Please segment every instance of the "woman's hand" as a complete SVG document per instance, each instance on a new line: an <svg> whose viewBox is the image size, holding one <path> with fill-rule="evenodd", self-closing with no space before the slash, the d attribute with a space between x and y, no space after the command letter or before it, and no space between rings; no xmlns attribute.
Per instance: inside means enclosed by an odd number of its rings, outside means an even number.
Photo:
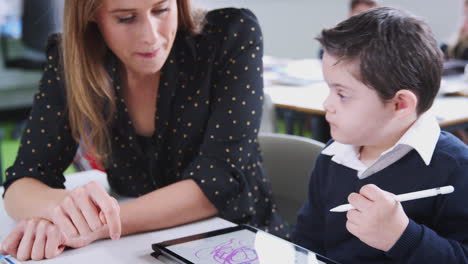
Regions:
<svg viewBox="0 0 468 264"><path fill-rule="evenodd" d="M13 231L10 233L0 246L0 253L15 256L18 260L23 261L31 259L36 260L40 260L46 258L52 258L57 256L62 253L65 247L65 238L56 226L51 222L45 219L37 218L33 219L25 220L20 221Z"/></svg>
<svg viewBox="0 0 468 264"><path fill-rule="evenodd" d="M101 185L95 182L91 182L85 185L77 187L69 192L51 211L49 219L55 224L65 237L66 245L75 248L83 247L96 240L109 237L113 239L120 239L121 231L120 207L116 199L110 196Z"/></svg>

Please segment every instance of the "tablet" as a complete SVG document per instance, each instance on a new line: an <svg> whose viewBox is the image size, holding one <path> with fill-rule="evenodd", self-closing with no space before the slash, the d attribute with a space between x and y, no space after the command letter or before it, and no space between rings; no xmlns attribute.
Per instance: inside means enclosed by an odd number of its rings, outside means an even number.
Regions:
<svg viewBox="0 0 468 264"><path fill-rule="evenodd" d="M275 236L245 224L233 227L227 228L158 243L151 245L154 251L152 255L155 257L162 255L178 263L209 264L262 264L266 263L299 264L327 264L331 263L336 264L336 262Z"/></svg>

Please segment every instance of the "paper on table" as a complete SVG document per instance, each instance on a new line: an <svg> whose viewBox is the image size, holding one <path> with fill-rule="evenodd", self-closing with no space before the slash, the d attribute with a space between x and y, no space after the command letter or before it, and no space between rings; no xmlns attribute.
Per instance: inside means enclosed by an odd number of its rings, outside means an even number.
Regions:
<svg viewBox="0 0 468 264"><path fill-rule="evenodd" d="M468 83L465 79L465 75L458 75L456 76L445 77L441 82L439 93L443 95L467 96L468 96Z"/></svg>

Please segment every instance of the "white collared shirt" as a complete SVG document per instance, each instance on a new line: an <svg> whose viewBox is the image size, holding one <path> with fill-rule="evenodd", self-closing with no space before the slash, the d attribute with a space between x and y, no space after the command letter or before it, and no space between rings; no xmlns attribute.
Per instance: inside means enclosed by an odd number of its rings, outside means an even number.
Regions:
<svg viewBox="0 0 468 264"><path fill-rule="evenodd" d="M430 164L440 133L440 128L438 123L434 116L430 113L426 112L420 116L398 141L394 146L383 152L375 162L369 167L360 161L360 146L349 145L340 143L335 141L325 148L321 153L325 155L332 156L332 161L357 171L357 175L359 179L364 179L396 162L412 150L415 149L426 165Z"/></svg>

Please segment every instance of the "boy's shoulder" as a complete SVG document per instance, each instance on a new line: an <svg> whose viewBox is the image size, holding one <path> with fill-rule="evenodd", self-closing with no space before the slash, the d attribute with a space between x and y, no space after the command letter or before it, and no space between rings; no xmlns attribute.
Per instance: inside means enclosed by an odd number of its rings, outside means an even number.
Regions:
<svg viewBox="0 0 468 264"><path fill-rule="evenodd" d="M438 141L435 148L432 160L437 161L442 160L453 163L457 165L468 165L468 146L456 137L450 133L445 131L441 131Z"/></svg>
<svg viewBox="0 0 468 264"><path fill-rule="evenodd" d="M453 166L468 165L468 146L452 134L445 131L441 131L432 157L431 162L433 165L437 165L433 163L435 163L445 166L451 163ZM318 161L325 162L331 161L331 156L321 153L318 158ZM325 149L331 145L335 141L331 138L326 144L323 149ZM445 164L439 164L444 162Z"/></svg>

